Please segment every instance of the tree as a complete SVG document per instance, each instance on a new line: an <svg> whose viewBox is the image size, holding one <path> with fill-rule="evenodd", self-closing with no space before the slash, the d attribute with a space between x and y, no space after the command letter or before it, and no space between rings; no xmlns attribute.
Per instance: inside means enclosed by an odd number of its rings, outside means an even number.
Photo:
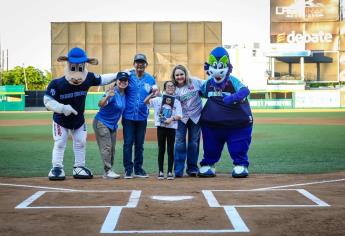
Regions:
<svg viewBox="0 0 345 236"><path fill-rule="evenodd" d="M29 66L25 68L23 67L18 66L13 69L8 71L4 71L2 74L2 85L25 85L25 78L26 76L27 88L29 90L44 90L49 82L51 81L52 77L51 73L49 71L45 71L45 73L38 69L33 67L34 66Z"/></svg>

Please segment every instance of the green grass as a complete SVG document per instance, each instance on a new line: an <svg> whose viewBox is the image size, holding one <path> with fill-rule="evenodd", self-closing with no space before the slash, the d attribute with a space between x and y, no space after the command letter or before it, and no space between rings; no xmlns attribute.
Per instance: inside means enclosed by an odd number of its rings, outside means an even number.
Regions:
<svg viewBox="0 0 345 236"><path fill-rule="evenodd" d="M253 131L253 138L249 154L250 160L250 173L320 173L345 171L345 125L309 125L255 124ZM0 126L0 176L28 177L33 176L46 176L51 167L51 156L53 141L50 124L40 126L22 126L18 127L10 126ZM337 119L345 117L345 111L340 112L323 112L255 113L253 117L282 118L301 118L305 117ZM155 175L157 170L157 142L146 142L144 154L144 168L150 173ZM102 174L102 164L96 142L88 141L87 146L87 166L91 168L95 174ZM0 113L0 120L15 119L51 119L51 113L23 112L25 113ZM225 145L221 160L217 165L217 172L228 173L233 167ZM72 150L72 140L68 140L64 162L66 174L71 175L74 158ZM123 174L122 159L122 141L117 141L115 164L115 171ZM94 112L88 112L85 117L94 118ZM88 124L88 132L93 133L92 126ZM200 152L200 160L202 156L202 146Z"/></svg>

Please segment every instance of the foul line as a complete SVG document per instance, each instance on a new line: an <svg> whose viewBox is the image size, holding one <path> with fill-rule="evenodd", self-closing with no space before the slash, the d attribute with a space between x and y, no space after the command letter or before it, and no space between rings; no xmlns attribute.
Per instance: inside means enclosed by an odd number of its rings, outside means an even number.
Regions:
<svg viewBox="0 0 345 236"><path fill-rule="evenodd" d="M288 187L302 186L318 184L329 183L336 182L345 181L345 179L338 179L334 180L329 180L314 182L304 183L298 184L294 184L288 185L276 186L263 188L251 189L254 190L265 190L276 189Z"/></svg>
<svg viewBox="0 0 345 236"><path fill-rule="evenodd" d="M58 188L42 186L25 185L13 184L4 183L0 183L0 186L4 186L21 187L31 188L44 189L56 190L67 191L79 191L79 190L63 188Z"/></svg>

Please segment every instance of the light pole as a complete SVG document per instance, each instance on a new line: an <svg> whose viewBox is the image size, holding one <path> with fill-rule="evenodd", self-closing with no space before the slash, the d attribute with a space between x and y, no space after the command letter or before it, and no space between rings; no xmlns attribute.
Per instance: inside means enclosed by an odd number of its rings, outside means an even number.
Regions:
<svg viewBox="0 0 345 236"><path fill-rule="evenodd" d="M27 92L28 89L27 82L26 73L24 65L24 62L23 64L23 68L22 66L24 74L25 86Z"/></svg>

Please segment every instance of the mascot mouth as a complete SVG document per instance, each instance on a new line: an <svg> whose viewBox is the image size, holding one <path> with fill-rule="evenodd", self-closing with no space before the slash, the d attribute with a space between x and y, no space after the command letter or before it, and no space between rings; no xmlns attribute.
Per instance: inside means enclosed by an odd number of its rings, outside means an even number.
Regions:
<svg viewBox="0 0 345 236"><path fill-rule="evenodd" d="M80 79L72 78L71 81L74 85L78 85L82 83L83 81L83 79Z"/></svg>
<svg viewBox="0 0 345 236"><path fill-rule="evenodd" d="M215 80L219 81L222 80L222 77L215 77Z"/></svg>

